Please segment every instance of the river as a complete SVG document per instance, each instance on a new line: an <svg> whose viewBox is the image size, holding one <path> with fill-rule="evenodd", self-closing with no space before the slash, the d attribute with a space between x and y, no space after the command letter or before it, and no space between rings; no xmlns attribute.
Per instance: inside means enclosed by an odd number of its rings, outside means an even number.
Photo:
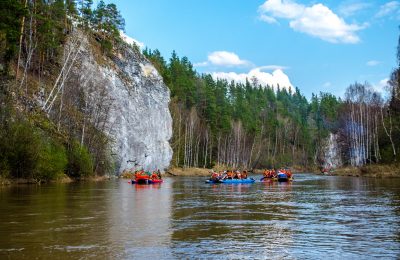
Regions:
<svg viewBox="0 0 400 260"><path fill-rule="evenodd" d="M351 177L319 176L308 174L297 174L293 183L257 183L242 185L221 184L213 185L204 183L204 178L196 177L168 178L160 185L146 186L132 185L126 180L113 180L105 182L98 182L0 187L0 259L169 259L215 258L220 259L370 259L377 258L400 259L400 179L389 180Z"/></svg>

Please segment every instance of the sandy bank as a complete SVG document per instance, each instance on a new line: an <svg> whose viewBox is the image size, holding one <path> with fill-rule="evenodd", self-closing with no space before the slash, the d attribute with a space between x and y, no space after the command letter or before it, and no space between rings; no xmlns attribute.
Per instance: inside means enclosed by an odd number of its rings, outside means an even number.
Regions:
<svg viewBox="0 0 400 260"><path fill-rule="evenodd" d="M398 164L394 164L390 165L371 165L360 167L346 167L335 169L332 173L331 171L330 175L341 176L365 177L386 178L386 177L393 178L400 178L400 165Z"/></svg>
<svg viewBox="0 0 400 260"><path fill-rule="evenodd" d="M201 168L181 168L175 167L167 170L166 173L167 176L210 176L211 174L211 169Z"/></svg>

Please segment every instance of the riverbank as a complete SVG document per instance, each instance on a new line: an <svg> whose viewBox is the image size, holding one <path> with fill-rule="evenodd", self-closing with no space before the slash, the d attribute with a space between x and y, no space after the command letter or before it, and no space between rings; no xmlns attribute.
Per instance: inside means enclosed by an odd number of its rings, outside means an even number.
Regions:
<svg viewBox="0 0 400 260"><path fill-rule="evenodd" d="M400 178L400 165L396 165L370 165L358 168L356 167L344 167L336 169L328 174L335 176L342 176L365 177L370 177L381 178L385 177L396 178ZM190 168L172 167L163 173L164 176L210 176L212 169L202 168ZM290 167L293 173L319 173L318 168L306 168L298 166ZM134 175L131 173L124 173L119 176L120 178L133 179ZM250 174L262 174L264 171L264 169L254 169ZM224 169L213 169L217 171Z"/></svg>
<svg viewBox="0 0 400 260"><path fill-rule="evenodd" d="M293 166L288 168L293 172L291 173L317 173L319 172L317 167L308 167L308 168L301 166ZM256 174L263 174L265 170L266 169L254 169L252 172Z"/></svg>
<svg viewBox="0 0 400 260"><path fill-rule="evenodd" d="M369 165L361 167L344 167L336 169L330 173L328 175L341 176L365 177L384 178L400 178L400 165L398 164L393 164L389 165Z"/></svg>
<svg viewBox="0 0 400 260"><path fill-rule="evenodd" d="M210 176L213 170L218 172L221 171L225 170L227 168L221 167L215 167L214 169L200 168L188 168L174 167L169 169L168 169L165 174L171 176ZM308 169L300 166L296 166L294 167L290 167L291 171L295 173L302 173L306 172L310 173L314 173L318 172L317 168L313 169ZM263 174L263 173L265 169L254 169L249 173L252 174Z"/></svg>
<svg viewBox="0 0 400 260"><path fill-rule="evenodd" d="M6 178L2 176L0 176L0 186L13 185L41 184L46 183L68 183L84 181L95 182L110 180L112 178L111 177L107 175L103 176L93 176L77 178L72 178L66 175L62 175L54 179L45 181L41 180L42 181L31 178L30 179L26 178Z"/></svg>
<svg viewBox="0 0 400 260"><path fill-rule="evenodd" d="M210 176L212 171L211 169L203 168L189 168L171 167L173 168L169 168L166 172L166 175L173 176Z"/></svg>

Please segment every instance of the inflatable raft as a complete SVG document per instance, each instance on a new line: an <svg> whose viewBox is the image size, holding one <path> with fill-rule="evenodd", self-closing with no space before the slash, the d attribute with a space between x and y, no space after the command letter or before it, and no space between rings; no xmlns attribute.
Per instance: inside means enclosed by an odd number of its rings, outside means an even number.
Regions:
<svg viewBox="0 0 400 260"><path fill-rule="evenodd" d="M277 178L278 182L288 182L289 180L288 176L284 173L280 172L277 174Z"/></svg>
<svg viewBox="0 0 400 260"><path fill-rule="evenodd" d="M277 177L264 177L259 180L262 182L271 182L279 180L277 178Z"/></svg>
<svg viewBox="0 0 400 260"><path fill-rule="evenodd" d="M250 178L246 179L232 179L216 180L210 180L212 179L206 180L206 183L218 183L231 184L235 184L250 183L254 183L255 181L254 179Z"/></svg>
<svg viewBox="0 0 400 260"><path fill-rule="evenodd" d="M161 183L164 181L161 179L152 179L147 176L140 176L138 177L137 177L133 180L131 180L131 184L152 184Z"/></svg>

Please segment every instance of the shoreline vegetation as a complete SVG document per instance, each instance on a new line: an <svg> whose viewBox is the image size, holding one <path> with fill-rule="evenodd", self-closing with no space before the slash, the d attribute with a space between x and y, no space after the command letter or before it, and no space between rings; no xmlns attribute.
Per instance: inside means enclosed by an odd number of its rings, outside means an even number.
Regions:
<svg viewBox="0 0 400 260"><path fill-rule="evenodd" d="M241 82L214 79L211 74L200 74L187 57L180 57L174 50L169 59L162 56L159 50L144 49L142 59L152 63L170 90L170 101L169 108L172 120L172 135L170 142L173 152L171 167L164 176L209 176L211 168L216 171L228 169L261 169L288 166L295 172L307 172L320 173L318 168L327 168L336 157L347 166L335 170L330 175L379 177L399 177L400 144L400 43L397 47L397 66L391 71L387 82L388 95L385 99L368 82L351 84L346 90L343 98L326 92L313 93L310 100L297 88L263 85L255 79ZM8 1L1 4L5 22L0 27L0 97L0 184L15 183L35 183L64 182L105 178L114 172L117 164L112 148L113 139L107 135L108 121L112 105L103 86L104 82L81 81L81 76L92 72L79 70L77 74L68 74L69 68L82 67L74 61L84 62L76 45L86 38L99 66L114 68L116 58L126 47L141 52L136 45L127 45L120 36L119 31L124 29L124 20L115 4L106 4L101 0L95 9L92 1L87 0L78 5L72 0L66 6L63 1L27 1Z"/></svg>
<svg viewBox="0 0 400 260"><path fill-rule="evenodd" d="M328 175L335 176L343 176L362 177L385 178L400 178L400 165L398 164L390 164L386 165L370 165L359 167L344 167L336 169L328 174Z"/></svg>
<svg viewBox="0 0 400 260"><path fill-rule="evenodd" d="M77 178L72 178L64 174L64 175L61 176L57 178L42 182L36 180L32 178L8 178L1 176L0 177L0 186L17 185L29 185L34 184L38 185L51 183L55 183L60 184L77 182L84 181L97 182L110 180L112 178L111 177L107 175L101 176L93 176Z"/></svg>
<svg viewBox="0 0 400 260"><path fill-rule="evenodd" d="M340 176L359 177L390 178L400 178L400 165L396 164L392 164L388 165L371 165L360 167L344 167L338 168L326 175L333 176ZM220 169L194 168L189 168L171 167L165 172L164 176L180 177L181 176L210 176L212 170L220 171ZM303 167L290 167L294 173L310 173L318 175L325 175L315 168L313 169L307 169ZM262 174L265 169L253 169L252 171L248 171L252 174Z"/></svg>
<svg viewBox="0 0 400 260"><path fill-rule="evenodd" d="M360 167L344 167L338 168L334 170L327 174L324 174L315 168L311 169L307 169L303 167L290 167L295 174L304 173L310 173L318 175L338 176L361 177L386 178L400 178L400 165L396 164L391 164L389 165L371 165ZM192 167L188 168L176 167L171 167L163 173L163 176L168 177L196 176L202 176L206 177L211 175L212 170L218 171L226 169L215 168L213 169ZM131 179L135 176L131 173L123 173L118 177L126 179ZM265 169L254 169L248 172L251 174L262 174Z"/></svg>
<svg viewBox="0 0 400 260"><path fill-rule="evenodd" d="M336 176L358 177L379 178L400 178L400 164L391 164L389 165L371 165L360 167L344 167L338 168L326 174L322 173L316 169L306 169L302 167L291 167L291 168L295 174L310 173L317 175ZM34 179L20 178L6 178L0 175L0 186L13 185L39 184L44 183L69 183L81 181L90 181L97 182L110 180L112 177L107 175L103 176L93 176L81 178L72 178L66 175L63 175L47 182L39 182ZM191 168L171 167L163 173L163 177L171 177L194 176L209 177L213 169L217 171L224 169L214 169L190 167ZM124 179L134 179L134 173L125 172L117 177ZM265 169L254 169L249 173L254 174L261 174Z"/></svg>

